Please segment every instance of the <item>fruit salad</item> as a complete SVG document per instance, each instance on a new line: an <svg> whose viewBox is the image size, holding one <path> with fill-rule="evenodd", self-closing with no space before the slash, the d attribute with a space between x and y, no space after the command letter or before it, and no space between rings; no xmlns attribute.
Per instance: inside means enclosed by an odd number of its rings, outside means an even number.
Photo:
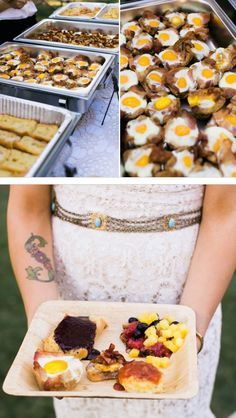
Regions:
<svg viewBox="0 0 236 418"><path fill-rule="evenodd" d="M188 332L187 326L182 322L175 321L170 315L166 315L161 319L157 313L142 313L137 317L130 317L127 324L123 325L123 331L120 336L121 339L126 346L126 350L131 358L146 357L147 362L157 367L165 368L169 366L171 355L179 350L183 345Z"/></svg>

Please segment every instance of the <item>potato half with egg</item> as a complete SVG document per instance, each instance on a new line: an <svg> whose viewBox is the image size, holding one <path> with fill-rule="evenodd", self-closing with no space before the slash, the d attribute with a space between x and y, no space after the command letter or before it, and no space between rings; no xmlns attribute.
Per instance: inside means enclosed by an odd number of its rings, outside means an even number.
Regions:
<svg viewBox="0 0 236 418"><path fill-rule="evenodd" d="M143 115L139 116L139 117L128 122L125 131L124 141L130 148L145 145L152 143L156 143L160 142L163 138L163 128L155 123L151 118Z"/></svg>
<svg viewBox="0 0 236 418"><path fill-rule="evenodd" d="M146 10L138 21L143 30L152 35L153 35L158 31L156 30L164 29L165 27L165 25L161 22L160 17L156 16L153 12Z"/></svg>
<svg viewBox="0 0 236 418"><path fill-rule="evenodd" d="M120 51L120 69L122 70L128 67L129 65L129 60L132 56L131 52L126 48L123 46L121 46Z"/></svg>
<svg viewBox="0 0 236 418"><path fill-rule="evenodd" d="M213 117L209 123L209 125L217 125L223 127L228 130L235 136L236 136L236 103L230 103L225 107L217 112L213 114Z"/></svg>
<svg viewBox="0 0 236 418"><path fill-rule="evenodd" d="M40 389L46 391L69 390L73 390L80 380L83 372L83 366L80 360L72 356L68 355L63 355L60 353L53 353L41 351L36 351L34 356L33 371Z"/></svg>
<svg viewBox="0 0 236 418"><path fill-rule="evenodd" d="M167 71L166 69L156 66L151 69L146 75L145 79L143 81L143 86L145 90L149 93L165 92L169 92L169 90L165 85L165 79Z"/></svg>
<svg viewBox="0 0 236 418"><path fill-rule="evenodd" d="M182 67L178 68L175 68L166 73L166 83L172 93L177 96L182 97L182 98L187 96L189 91L194 91L196 88L196 83L194 79L193 78L192 69L187 67Z"/></svg>
<svg viewBox="0 0 236 418"><path fill-rule="evenodd" d="M221 73L217 70L216 69L214 65L206 60L207 61L203 61L196 63L192 64L190 68L192 69L193 77L196 82L199 89L203 89L211 87L218 85L221 75Z"/></svg>
<svg viewBox="0 0 236 418"><path fill-rule="evenodd" d="M210 20L210 13L205 12L201 12L199 13L189 13L187 16L187 23L197 29L201 28L206 25L207 25Z"/></svg>
<svg viewBox="0 0 236 418"><path fill-rule="evenodd" d="M137 88L131 88L130 90L122 95L120 101L121 117L125 118L126 119L133 119L145 112L146 107L147 105L147 101L145 97L145 92Z"/></svg>
<svg viewBox="0 0 236 418"><path fill-rule="evenodd" d="M173 95L171 94L166 94L168 95L158 96L152 97L150 102L148 104L146 111L147 114L153 118L153 120L159 124L163 124L167 122L169 119L173 117L179 112L180 108L180 100Z"/></svg>
<svg viewBox="0 0 236 418"><path fill-rule="evenodd" d="M154 366L144 361L134 361L127 364L120 369L118 375L118 381L124 388L127 392L150 393L158 393L162 392L163 388L162 377L162 373Z"/></svg>
<svg viewBox="0 0 236 418"><path fill-rule="evenodd" d="M182 111L176 116L168 121L165 127L165 132L164 141L171 147L175 149L191 147L197 143L199 135L199 132L196 120L190 113L186 111Z"/></svg>
<svg viewBox="0 0 236 418"><path fill-rule="evenodd" d="M197 39L193 39L192 41L191 39L191 46L192 44L191 50L193 53L196 60L200 61L204 58L208 57L209 53L210 53L210 49L207 43Z"/></svg>
<svg viewBox="0 0 236 418"><path fill-rule="evenodd" d="M176 171L182 175L180 176L184 176L187 177L194 167L194 154L188 150L184 150L180 151L173 151L173 156L174 158L172 164L172 170Z"/></svg>
<svg viewBox="0 0 236 418"><path fill-rule="evenodd" d="M157 164L153 161L152 157L152 153L157 149L156 145L148 145L140 147L134 149L125 151L123 155L124 167L127 174L132 177L152 177L154 168Z"/></svg>
<svg viewBox="0 0 236 418"><path fill-rule="evenodd" d="M223 90L224 94L227 98L231 98L235 96L236 96L236 73L234 72L225 72L222 78L220 79L219 83L219 87Z"/></svg>
<svg viewBox="0 0 236 418"><path fill-rule="evenodd" d="M145 78L147 73L158 64L159 60L157 57L147 53L146 54L136 55L136 56L129 59L129 67L133 70L135 70L138 77L139 81L143 81Z"/></svg>
<svg viewBox="0 0 236 418"><path fill-rule="evenodd" d="M170 26L176 29L178 29L184 25L186 20L186 13L177 11L168 11L164 14L163 21L167 24L165 25Z"/></svg>
<svg viewBox="0 0 236 418"><path fill-rule="evenodd" d="M217 111L223 107L225 100L220 89L216 87L212 87L207 89L200 89L193 92L189 93L187 100L192 111L197 117L202 119L207 118L213 113Z"/></svg>
<svg viewBox="0 0 236 418"><path fill-rule="evenodd" d="M158 40L162 46L163 47L167 47L172 46L179 40L179 36L178 31L174 28L166 28L162 30L159 30L157 34L155 35L155 39L159 39Z"/></svg>
<svg viewBox="0 0 236 418"><path fill-rule="evenodd" d="M121 91L127 91L133 86L137 85L138 83L138 78L136 74L137 73L133 71L128 69L124 69L124 70L120 72L120 81Z"/></svg>
<svg viewBox="0 0 236 418"><path fill-rule="evenodd" d="M121 32L127 39L131 39L135 36L142 32L142 28L139 25L137 21L132 21L128 22L123 25L122 24Z"/></svg>
<svg viewBox="0 0 236 418"><path fill-rule="evenodd" d="M215 63L216 69L223 72L228 71L233 69L233 68L236 64L236 45L230 45L226 48L219 47L209 55L209 58L213 60Z"/></svg>

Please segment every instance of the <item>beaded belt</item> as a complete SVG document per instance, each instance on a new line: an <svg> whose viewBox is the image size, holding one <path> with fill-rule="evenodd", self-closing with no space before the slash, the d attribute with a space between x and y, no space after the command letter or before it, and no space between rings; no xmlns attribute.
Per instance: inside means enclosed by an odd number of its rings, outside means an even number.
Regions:
<svg viewBox="0 0 236 418"><path fill-rule="evenodd" d="M199 209L183 213L165 215L160 217L152 218L143 217L142 219L121 219L100 213L96 212L91 212L83 214L79 214L71 212L61 207L57 201L55 201L52 206L53 214L64 221L83 227L101 231L120 232L160 232L177 230L191 226L200 223L201 217L201 209Z"/></svg>

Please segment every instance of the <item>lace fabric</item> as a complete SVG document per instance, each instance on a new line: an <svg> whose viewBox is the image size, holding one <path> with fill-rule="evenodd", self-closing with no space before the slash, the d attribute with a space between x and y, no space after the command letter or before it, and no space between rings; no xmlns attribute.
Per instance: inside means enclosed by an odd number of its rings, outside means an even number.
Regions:
<svg viewBox="0 0 236 418"><path fill-rule="evenodd" d="M138 233L132 234L91 230L68 223L53 217L53 233L58 285L62 299L113 301L147 302L158 303L178 303L187 275L200 226L196 225L176 231L155 233ZM202 206L204 187L195 185L76 185L78 186L60 185L54 187L58 201L65 209L77 212L95 211L127 219L145 216L159 216L198 209ZM210 409L210 403L218 360L220 346L221 312L219 307L207 332L203 351L199 356L199 374L200 390L198 395L191 400L163 401L116 400L102 399L65 399L61 401L54 400L57 418L108 418L112 414L114 418L122 417L131 418L143 417L148 418L210 418L214 417ZM117 408L113 407L115 401Z"/></svg>

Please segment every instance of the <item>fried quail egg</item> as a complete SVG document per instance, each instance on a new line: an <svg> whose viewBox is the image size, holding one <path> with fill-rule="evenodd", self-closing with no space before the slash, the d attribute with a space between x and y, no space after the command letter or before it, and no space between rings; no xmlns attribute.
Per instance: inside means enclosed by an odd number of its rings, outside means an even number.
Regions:
<svg viewBox="0 0 236 418"><path fill-rule="evenodd" d="M181 29L181 31L179 33L180 37L182 38L186 36L187 35L192 32L195 33L195 29L192 27L188 27Z"/></svg>
<svg viewBox="0 0 236 418"><path fill-rule="evenodd" d="M85 77L80 77L77 82L78 86L83 87L84 87L88 86L91 82L92 81L91 78L87 77L83 76Z"/></svg>
<svg viewBox="0 0 236 418"><path fill-rule="evenodd" d="M173 154L176 159L176 161L172 167L175 170L181 173L185 176L188 176L191 170L193 169L194 165L194 155L190 152L188 150L185 150L181 151L173 151Z"/></svg>
<svg viewBox="0 0 236 418"><path fill-rule="evenodd" d="M205 42L198 40L192 40L191 43L192 43L192 47L191 49L195 57L198 61L202 60L203 58L208 56L210 52L210 48L209 47Z"/></svg>
<svg viewBox="0 0 236 418"><path fill-rule="evenodd" d="M205 25L209 22L210 18L210 17L209 13L189 13L187 16L187 23L195 28L199 28Z"/></svg>
<svg viewBox="0 0 236 418"><path fill-rule="evenodd" d="M200 62L199 62L192 65L191 68L193 72L193 77L195 81L196 81L199 88L205 88L214 86L218 85L219 80L221 75L215 68L208 64L204 63L204 61Z"/></svg>
<svg viewBox="0 0 236 418"><path fill-rule="evenodd" d="M121 70L127 68L129 64L129 58L133 57L132 56L129 50L123 46L120 49L120 68Z"/></svg>
<svg viewBox="0 0 236 418"><path fill-rule="evenodd" d="M153 45L153 40L152 36L147 33L143 32L135 36L134 37L131 42L130 47L131 45L131 49L135 49L139 51L150 51Z"/></svg>
<svg viewBox="0 0 236 418"><path fill-rule="evenodd" d="M186 18L186 14L182 12L170 12L165 15L165 18L171 26L177 29L184 25Z"/></svg>
<svg viewBox="0 0 236 418"><path fill-rule="evenodd" d="M141 28L136 21L130 21L132 22L128 22L123 25L122 28L121 32L128 38L129 38L134 35L135 36L142 32L142 30Z"/></svg>
<svg viewBox="0 0 236 418"><path fill-rule="evenodd" d="M51 63L55 64L64 62L64 58L62 57L56 57L51 59Z"/></svg>
<svg viewBox="0 0 236 418"><path fill-rule="evenodd" d="M173 46L179 39L179 36L177 30L173 28L168 28L170 29L165 29L158 32L155 36L155 38L157 38L163 47Z"/></svg>
<svg viewBox="0 0 236 418"><path fill-rule="evenodd" d="M173 93L178 96L179 94L182 98L183 97L190 91L192 91L196 89L196 82L193 80L192 71L190 68L186 67L187 68L179 68L170 70L167 74L166 78L166 82L168 86Z"/></svg>
<svg viewBox="0 0 236 418"><path fill-rule="evenodd" d="M125 164L124 163L125 170L130 176L145 177L152 177L152 172L155 165L150 161L150 157L153 149L152 146L148 146L144 147L141 147L131 150L125 152L124 154L124 158Z"/></svg>
<svg viewBox="0 0 236 418"><path fill-rule="evenodd" d="M122 95L120 102L120 106L121 112L127 119L131 119L135 118L144 112L145 109L147 105L147 102L145 98L133 91L128 91Z"/></svg>
<svg viewBox="0 0 236 418"><path fill-rule="evenodd" d="M165 85L165 78L166 70L162 68L156 68L152 70L146 75L145 81L145 85L147 89L153 91L151 92L166 91L168 92L169 90Z"/></svg>
<svg viewBox="0 0 236 418"><path fill-rule="evenodd" d="M88 68L89 71L96 71L96 72L100 70L101 66L102 65L96 62L93 62L93 64L92 62Z"/></svg>
<svg viewBox="0 0 236 418"><path fill-rule="evenodd" d="M11 59L7 61L7 65L8 65L12 67L17 67L20 63L21 62L17 59Z"/></svg>
<svg viewBox="0 0 236 418"><path fill-rule="evenodd" d="M142 25L145 30L149 33L150 33L154 34L158 29L162 29L166 27L165 26L160 20L157 16L153 16L153 18L144 18L142 21Z"/></svg>
<svg viewBox="0 0 236 418"><path fill-rule="evenodd" d="M188 147L195 145L197 141L199 136L199 132L198 127L196 121L189 112L183 111L180 115L170 119L167 123L165 127L165 142L175 148Z"/></svg>
<svg viewBox="0 0 236 418"><path fill-rule="evenodd" d="M201 118L209 117L213 113L220 109L224 104L225 100L220 89L212 87L208 89L202 89L191 92L188 96L188 102L193 112L197 116Z"/></svg>
<svg viewBox="0 0 236 418"><path fill-rule="evenodd" d="M213 123L215 122L217 125L223 127L228 130L235 136L236 136L236 105L230 104L229 105L215 113L214 112L213 119L214 119Z"/></svg>
<svg viewBox="0 0 236 418"><path fill-rule="evenodd" d="M126 127L126 131L127 141L130 145L141 146L153 142L159 142L162 137L162 128L154 123L151 118L141 115L136 119L129 121Z"/></svg>
<svg viewBox="0 0 236 418"><path fill-rule="evenodd" d="M63 74L57 74L52 77L53 81L55 81L57 83L65 83L67 81L68 77L67 75Z"/></svg>
<svg viewBox="0 0 236 418"><path fill-rule="evenodd" d="M222 177L222 175L220 171L215 167L212 165L208 163L206 163L201 166L199 165L194 167L192 171L190 172L188 176L190 177L201 178L203 177L216 178Z"/></svg>
<svg viewBox="0 0 236 418"><path fill-rule="evenodd" d="M221 48L217 48L211 55L210 53L210 58L215 61L216 69L220 71L225 71L230 70L233 68L234 64L232 57L233 53L232 49L228 48L224 48L220 47Z"/></svg>
<svg viewBox="0 0 236 418"><path fill-rule="evenodd" d="M134 86L138 84L138 80L137 76L135 72L131 70L123 70L122 72L121 70L120 77L121 91L125 91L129 90L132 86Z"/></svg>
<svg viewBox="0 0 236 418"><path fill-rule="evenodd" d="M229 98L234 97L232 96L236 95L236 73L232 72L225 72L219 83L219 87L222 88L226 96Z"/></svg>
<svg viewBox="0 0 236 418"><path fill-rule="evenodd" d="M215 153L216 154L218 154L223 144L226 141L231 144L231 146L232 152L236 152L236 139L232 133L226 129L221 127L215 126L211 126L213 127L207 127L204 132L204 136L207 141L206 149Z"/></svg>
<svg viewBox="0 0 236 418"><path fill-rule="evenodd" d="M130 62L130 67L136 71L140 80L144 78L148 69L156 64L157 60L157 58L149 54L141 54L143 55L138 55L134 57L132 64Z"/></svg>
<svg viewBox="0 0 236 418"><path fill-rule="evenodd" d="M177 98L173 95L169 94L169 95L151 98L151 100L148 104L147 108L147 112L153 119L155 121L158 123L162 124L164 123L179 110L180 106L180 102L178 98Z"/></svg>
<svg viewBox="0 0 236 418"><path fill-rule="evenodd" d="M85 60L80 60L76 61L76 66L80 69L87 69L89 66L89 62Z"/></svg>
<svg viewBox="0 0 236 418"><path fill-rule="evenodd" d="M170 48L166 48L165 50L161 51L158 55L164 67L172 67L176 66L181 65L181 58L180 53L177 52Z"/></svg>

